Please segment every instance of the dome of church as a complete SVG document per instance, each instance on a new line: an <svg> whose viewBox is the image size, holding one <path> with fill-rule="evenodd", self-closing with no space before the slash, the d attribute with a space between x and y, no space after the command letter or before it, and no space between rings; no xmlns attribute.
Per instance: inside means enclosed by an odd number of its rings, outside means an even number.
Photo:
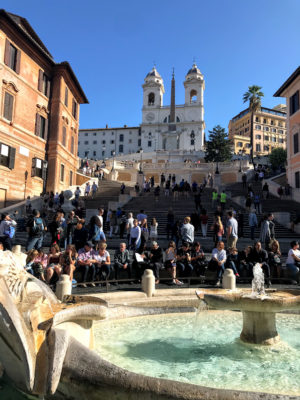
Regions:
<svg viewBox="0 0 300 400"><path fill-rule="evenodd" d="M194 63L191 69L190 68L187 74L188 75L194 74L198 74L201 75L201 73L199 69L195 63Z"/></svg>
<svg viewBox="0 0 300 400"><path fill-rule="evenodd" d="M152 77L162 79L161 76L157 71L155 65L150 72L146 75L146 78L150 78Z"/></svg>

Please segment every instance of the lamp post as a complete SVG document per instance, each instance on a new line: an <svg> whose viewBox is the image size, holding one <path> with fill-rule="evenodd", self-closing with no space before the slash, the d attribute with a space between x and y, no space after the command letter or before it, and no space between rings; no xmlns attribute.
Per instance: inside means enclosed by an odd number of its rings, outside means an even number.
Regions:
<svg viewBox="0 0 300 400"><path fill-rule="evenodd" d="M24 174L24 200L26 199L26 195L27 183L28 175L28 171L26 170Z"/></svg>
<svg viewBox="0 0 300 400"><path fill-rule="evenodd" d="M140 148L140 158L139 173L142 174L143 174L142 167L142 158L143 150L144 149Z"/></svg>
<svg viewBox="0 0 300 400"><path fill-rule="evenodd" d="M216 156L216 160L217 164L215 174L219 174L219 155L218 157L219 153L219 150L217 149L215 150Z"/></svg>

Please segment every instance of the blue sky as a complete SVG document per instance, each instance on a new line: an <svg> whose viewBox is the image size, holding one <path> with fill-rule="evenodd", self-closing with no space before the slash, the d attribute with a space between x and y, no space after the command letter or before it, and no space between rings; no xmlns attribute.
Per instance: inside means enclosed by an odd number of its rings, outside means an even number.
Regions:
<svg viewBox="0 0 300 400"><path fill-rule="evenodd" d="M91 104L81 106L80 128L129 125L134 126L141 122L142 92L141 86L146 75L155 62L165 84L164 105L170 104L170 84L172 68L175 67L176 89L176 104L184 104L184 78L194 59L204 76L207 88L204 93L206 132L219 124L227 129L229 120L243 109L242 96L250 84L262 85L265 96L262 104L270 108L284 100L273 98L273 94L299 65L300 0L214 0L204 1L154 0L150 1L138 0L88 0L84 1L74 0L1 0L1 7L26 18L43 41L57 62L66 60L70 62Z"/></svg>

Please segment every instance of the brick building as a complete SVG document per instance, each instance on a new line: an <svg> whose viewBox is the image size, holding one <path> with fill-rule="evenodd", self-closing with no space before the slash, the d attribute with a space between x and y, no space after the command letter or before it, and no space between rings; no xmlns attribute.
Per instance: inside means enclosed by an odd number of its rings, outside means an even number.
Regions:
<svg viewBox="0 0 300 400"><path fill-rule="evenodd" d="M68 62L56 63L51 55L25 18L0 10L0 96L1 100L0 115L0 208L8 205L13 202L25 199L28 195L33 196L38 195L44 191L60 191L76 183L76 172L78 164L77 151L79 120L79 105L88 101L71 67Z"/></svg>
<svg viewBox="0 0 300 400"><path fill-rule="evenodd" d="M284 97L286 98L288 114L287 119L288 123L287 124L287 175L288 183L293 187L293 198L298 201L300 201L300 66L294 72L282 85L273 96L278 97Z"/></svg>

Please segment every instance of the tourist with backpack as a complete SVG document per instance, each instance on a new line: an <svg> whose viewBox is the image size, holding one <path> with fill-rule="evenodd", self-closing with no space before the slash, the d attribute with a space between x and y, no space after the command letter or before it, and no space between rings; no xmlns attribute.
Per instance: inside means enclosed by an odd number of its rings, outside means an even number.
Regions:
<svg viewBox="0 0 300 400"><path fill-rule="evenodd" d="M28 238L27 242L26 249L27 252L33 249L39 250L42 246L43 242L43 235L46 228L43 220L40 216L40 212L34 208L32 216L31 215L29 219L26 226L26 229L28 233Z"/></svg>

